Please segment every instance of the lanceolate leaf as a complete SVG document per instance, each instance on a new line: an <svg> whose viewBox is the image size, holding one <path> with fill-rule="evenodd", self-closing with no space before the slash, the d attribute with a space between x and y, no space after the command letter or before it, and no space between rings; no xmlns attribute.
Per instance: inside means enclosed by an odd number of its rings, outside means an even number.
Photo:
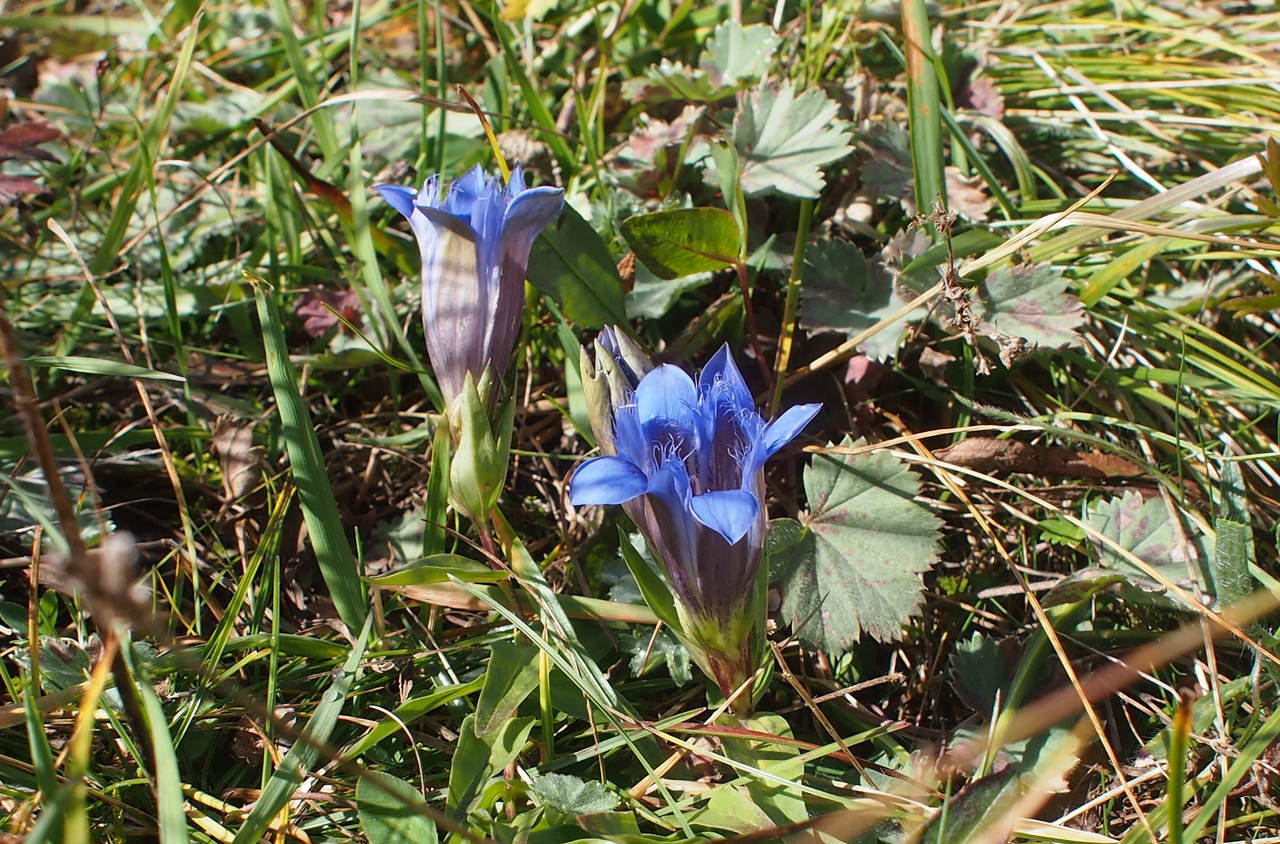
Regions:
<svg viewBox="0 0 1280 844"><path fill-rule="evenodd" d="M733 215L723 209L713 208L695 208L661 212L632 217L622 223L621 231L638 257L658 278L671 279L724 268L736 262L738 247L738 227Z"/></svg>
<svg viewBox="0 0 1280 844"><path fill-rule="evenodd" d="M1084 320L1083 304L1073 295L1066 292L1068 281L1058 271L1046 266L1023 265L994 271L978 287L978 303L979 330L986 332L994 331L1016 337L1022 337L1036 345L1047 348L1057 348L1078 344L1077 330Z"/></svg>
<svg viewBox="0 0 1280 844"><path fill-rule="evenodd" d="M568 320L583 328L597 328L609 323L626 323L623 287L614 263L604 243L592 227L570 206L566 206L557 220L545 228L533 247L527 270L528 280L558 304Z"/></svg>
<svg viewBox="0 0 1280 844"><path fill-rule="evenodd" d="M807 530L800 542L782 550L776 564L784 567L782 615L805 642L830 651L846 650L865 632L881 642L898 638L906 621L917 611L922 599L921 575L937 558L939 520L914 500L920 482L902 461L885 452L854 456L818 455L804 473L804 486L811 511L800 520Z"/></svg>
<svg viewBox="0 0 1280 844"><path fill-rule="evenodd" d="M821 167L842 158L851 151L846 124L835 116L839 106L819 90L809 90L797 95L787 82L779 87L764 85L741 96L730 136L741 157L743 190L749 195L772 191L802 197L817 197L825 183Z"/></svg>

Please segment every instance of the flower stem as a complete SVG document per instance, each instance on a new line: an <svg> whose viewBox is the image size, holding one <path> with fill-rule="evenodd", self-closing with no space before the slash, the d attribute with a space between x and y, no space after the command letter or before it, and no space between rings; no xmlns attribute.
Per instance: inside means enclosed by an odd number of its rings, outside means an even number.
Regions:
<svg viewBox="0 0 1280 844"><path fill-rule="evenodd" d="M798 296L801 285L801 275L813 208L813 200L806 198L801 201L791 271L788 281L777 354L775 360L773 390L769 404L769 417L777 415L796 328Z"/></svg>
<svg viewBox="0 0 1280 844"><path fill-rule="evenodd" d="M759 336L750 294L746 264L740 260L734 264L742 292L747 331L753 353L760 368L766 389L770 389L772 375L765 362L763 352L759 344Z"/></svg>

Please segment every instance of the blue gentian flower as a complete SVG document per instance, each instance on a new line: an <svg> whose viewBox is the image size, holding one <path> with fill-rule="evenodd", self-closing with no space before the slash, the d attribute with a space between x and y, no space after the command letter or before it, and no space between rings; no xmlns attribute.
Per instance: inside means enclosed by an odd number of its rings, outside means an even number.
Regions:
<svg viewBox="0 0 1280 844"><path fill-rule="evenodd" d="M542 228L558 215L563 205L563 190L551 187L527 188L521 168L517 164L505 186L500 176L488 176L478 165L442 192L440 176L431 176L420 191L405 186L377 185L381 196L409 220L418 242L422 261L422 314L429 356L447 406L460 394L467 372L479 383L487 367L496 382L506 372L518 334L524 305L524 282L531 246Z"/></svg>
<svg viewBox="0 0 1280 844"><path fill-rule="evenodd" d="M684 619L687 642L703 652L700 662L727 694L756 668L750 663L751 639L764 623L763 590L759 588L767 522L763 468L766 461L792 440L816 414L820 404L795 405L766 425L726 346L720 349L695 382L679 367L663 364L640 376L608 347L617 341L611 336L597 346L597 365L603 351L608 362L599 368L639 380L621 402L614 395L610 431L595 431L603 444L607 439L615 453L590 459L578 467L569 485L573 505L623 504L663 566Z"/></svg>

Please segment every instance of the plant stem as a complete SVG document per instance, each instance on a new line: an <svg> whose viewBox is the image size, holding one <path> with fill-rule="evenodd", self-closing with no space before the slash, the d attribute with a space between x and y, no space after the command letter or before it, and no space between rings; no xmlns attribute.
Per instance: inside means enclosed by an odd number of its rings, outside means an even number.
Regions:
<svg viewBox="0 0 1280 844"><path fill-rule="evenodd" d="M777 415L796 328L798 299L801 282L801 276L813 207L813 200L806 198L801 201L791 271L788 281L777 354L775 360L773 389L769 406L770 417Z"/></svg>

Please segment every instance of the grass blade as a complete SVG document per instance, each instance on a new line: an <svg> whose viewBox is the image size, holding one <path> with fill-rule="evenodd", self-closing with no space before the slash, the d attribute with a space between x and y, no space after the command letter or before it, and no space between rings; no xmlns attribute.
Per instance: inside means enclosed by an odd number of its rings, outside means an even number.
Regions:
<svg viewBox="0 0 1280 844"><path fill-rule="evenodd" d="M296 385L297 378L289 358L280 313L272 297L268 295L266 281L246 273L254 287L270 378L280 414L282 433L310 538L320 569L340 617L352 632L363 627L368 611L368 603L357 564L345 534L308 409Z"/></svg>
<svg viewBox="0 0 1280 844"><path fill-rule="evenodd" d="M319 755L320 746L327 743L358 674L358 670L369 638L371 626L366 623L347 659L321 700L302 734L276 769L231 844L250 844L265 840L265 833L270 823L287 803Z"/></svg>

